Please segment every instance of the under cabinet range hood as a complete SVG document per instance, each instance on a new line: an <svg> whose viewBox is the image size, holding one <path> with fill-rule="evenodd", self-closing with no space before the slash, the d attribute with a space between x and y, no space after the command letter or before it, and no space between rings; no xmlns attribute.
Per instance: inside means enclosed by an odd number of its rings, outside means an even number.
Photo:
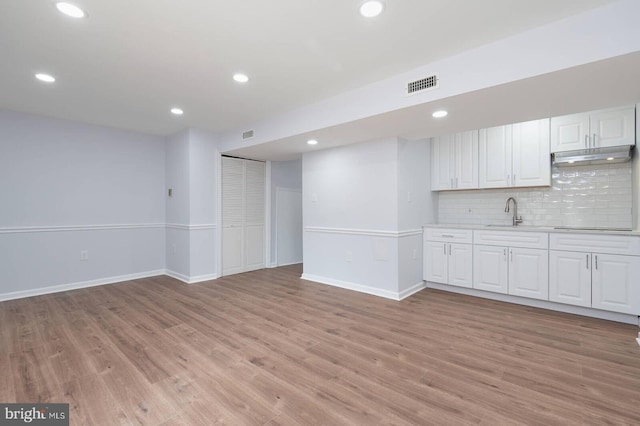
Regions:
<svg viewBox="0 0 640 426"><path fill-rule="evenodd" d="M629 161L632 154L632 145L619 146L602 148L593 148L553 153L553 161L558 166L601 164L619 163Z"/></svg>

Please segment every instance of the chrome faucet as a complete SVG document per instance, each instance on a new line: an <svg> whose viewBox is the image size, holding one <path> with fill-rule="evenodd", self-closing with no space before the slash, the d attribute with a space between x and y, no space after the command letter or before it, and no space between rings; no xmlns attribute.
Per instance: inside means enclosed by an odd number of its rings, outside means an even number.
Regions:
<svg viewBox="0 0 640 426"><path fill-rule="evenodd" d="M505 213L508 213L510 210L510 201L513 201L514 206L513 217L513 226L517 226L518 224L523 222L523 221L522 217L518 217L517 214L517 202L515 198L513 197L509 197L506 201L505 209Z"/></svg>

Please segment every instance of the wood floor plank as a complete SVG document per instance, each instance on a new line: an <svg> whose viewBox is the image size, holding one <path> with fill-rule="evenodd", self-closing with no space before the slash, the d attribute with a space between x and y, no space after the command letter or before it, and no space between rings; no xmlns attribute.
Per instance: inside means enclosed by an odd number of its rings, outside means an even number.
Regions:
<svg viewBox="0 0 640 426"><path fill-rule="evenodd" d="M0 388L0 400L8 402L69 402L72 425L201 425L399 425L612 425L640 424L640 349L635 341L638 327L427 289L399 302L301 280L299 265L240 274L190 286L162 276L0 303L0 370L7 372Z"/></svg>

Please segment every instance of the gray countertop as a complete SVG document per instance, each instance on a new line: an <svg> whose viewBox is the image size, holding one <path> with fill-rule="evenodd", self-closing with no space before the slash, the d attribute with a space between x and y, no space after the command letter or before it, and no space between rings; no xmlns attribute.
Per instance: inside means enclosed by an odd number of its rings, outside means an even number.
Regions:
<svg viewBox="0 0 640 426"><path fill-rule="evenodd" d="M640 230L599 229L595 229L562 227L546 227L519 225L519 226L492 225L470 224L426 224L422 227L439 228L454 228L461 229L484 230L507 231L532 232L576 233L587 234L619 235L640 236Z"/></svg>

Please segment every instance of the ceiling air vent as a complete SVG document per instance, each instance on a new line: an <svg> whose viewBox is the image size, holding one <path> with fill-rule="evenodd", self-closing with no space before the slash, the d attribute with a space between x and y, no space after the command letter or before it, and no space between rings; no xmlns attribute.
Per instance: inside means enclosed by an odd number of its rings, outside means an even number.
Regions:
<svg viewBox="0 0 640 426"><path fill-rule="evenodd" d="M245 140L250 139L254 137L254 132L253 130L249 130L242 133L242 139Z"/></svg>
<svg viewBox="0 0 640 426"><path fill-rule="evenodd" d="M439 77L437 73L426 77L422 78L418 80L412 81L408 83L405 89L407 97L409 96L420 93L435 89L439 87Z"/></svg>

